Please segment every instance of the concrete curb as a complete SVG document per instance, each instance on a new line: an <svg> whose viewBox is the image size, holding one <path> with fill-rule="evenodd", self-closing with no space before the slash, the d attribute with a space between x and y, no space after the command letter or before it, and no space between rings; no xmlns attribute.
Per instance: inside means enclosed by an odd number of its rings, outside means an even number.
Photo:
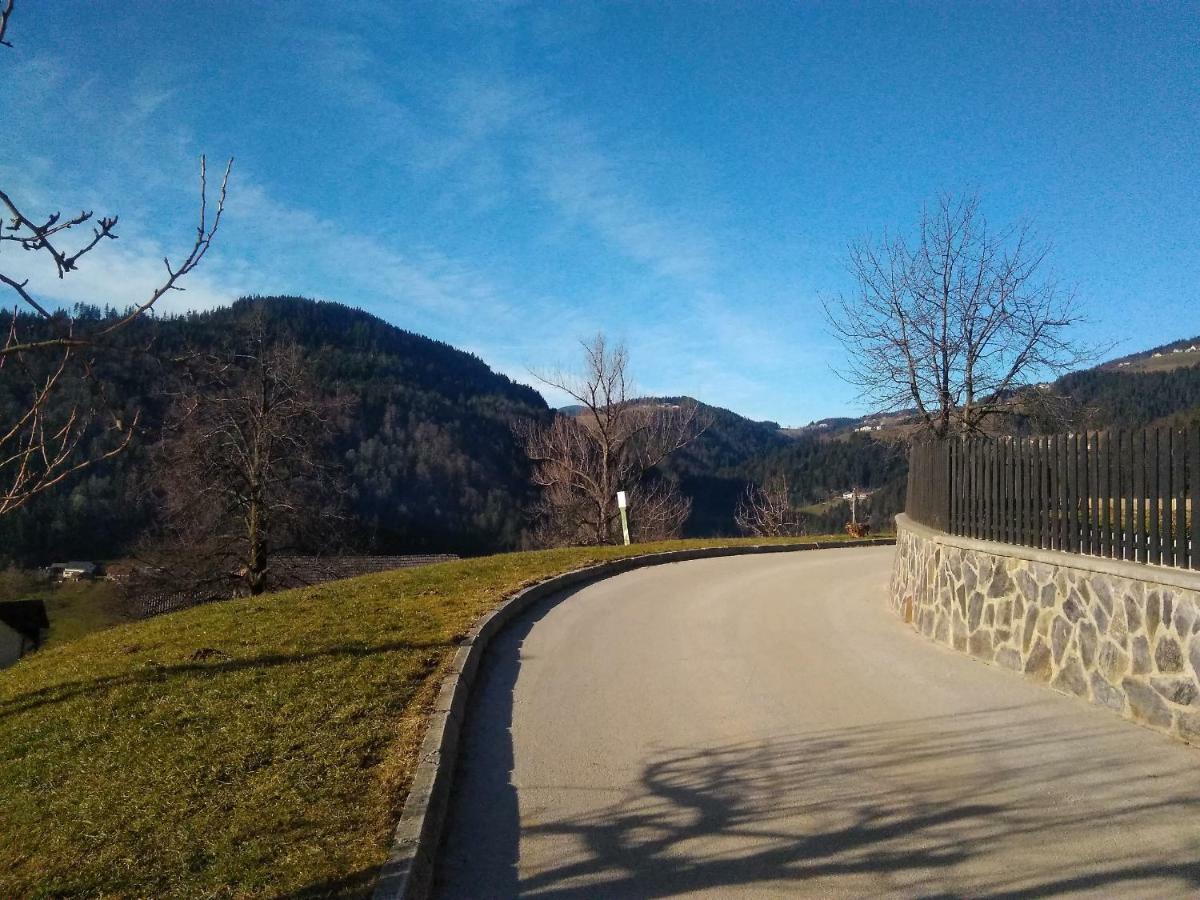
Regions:
<svg viewBox="0 0 1200 900"><path fill-rule="evenodd" d="M380 868L373 896L375 900L423 900L430 895L436 854L440 844L457 756L459 739L469 697L482 657L492 637L508 622L540 600L567 590L635 569L682 561L740 555L888 545L896 543L894 537L830 542L813 541L784 544L702 548L655 553L614 560L559 575L523 589L478 621L460 646L439 691L420 752L420 758L395 833L389 857Z"/></svg>

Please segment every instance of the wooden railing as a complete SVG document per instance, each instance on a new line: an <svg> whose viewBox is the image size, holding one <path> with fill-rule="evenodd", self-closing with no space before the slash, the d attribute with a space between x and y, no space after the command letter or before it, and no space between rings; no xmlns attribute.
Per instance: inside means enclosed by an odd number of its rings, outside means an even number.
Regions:
<svg viewBox="0 0 1200 900"><path fill-rule="evenodd" d="M1193 512L1200 497L1200 429L1154 429L1087 432L1028 438L958 438L941 441L917 441L911 449L906 513L916 521L953 534L1020 545L1200 570L1200 547L1195 545Z"/></svg>

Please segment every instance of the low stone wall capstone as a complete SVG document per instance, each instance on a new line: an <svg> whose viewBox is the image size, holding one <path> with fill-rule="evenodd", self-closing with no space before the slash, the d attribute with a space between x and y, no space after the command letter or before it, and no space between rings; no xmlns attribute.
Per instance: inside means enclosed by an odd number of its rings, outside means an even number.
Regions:
<svg viewBox="0 0 1200 900"><path fill-rule="evenodd" d="M1186 571L951 536L922 526L902 515L897 518L897 551L890 598L896 611L922 634L973 656L1016 671L1194 744L1200 740L1200 575Z"/></svg>

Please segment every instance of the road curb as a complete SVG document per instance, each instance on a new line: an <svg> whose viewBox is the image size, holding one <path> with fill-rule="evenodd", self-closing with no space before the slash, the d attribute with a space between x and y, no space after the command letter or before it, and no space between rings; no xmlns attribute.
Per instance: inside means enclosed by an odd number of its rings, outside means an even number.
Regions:
<svg viewBox="0 0 1200 900"><path fill-rule="evenodd" d="M435 858L441 839L457 757L459 739L472 686L488 644L504 625L535 603L557 593L639 568L691 560L755 554L894 545L895 538L877 538L860 540L799 542L786 544L701 548L663 552L629 557L579 569L553 577L519 591L476 623L460 646L439 689L408 796L395 831L389 857L379 869L373 900L425 900L431 892Z"/></svg>

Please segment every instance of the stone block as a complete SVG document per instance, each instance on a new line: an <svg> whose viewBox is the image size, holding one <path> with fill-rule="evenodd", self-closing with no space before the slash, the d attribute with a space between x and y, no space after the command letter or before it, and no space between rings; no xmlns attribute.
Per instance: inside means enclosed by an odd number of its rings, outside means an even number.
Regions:
<svg viewBox="0 0 1200 900"><path fill-rule="evenodd" d="M988 597L993 598L997 598L1005 596L1012 590L1013 584L1009 576L1006 568L1002 561L998 560L987 593Z"/></svg>
<svg viewBox="0 0 1200 900"><path fill-rule="evenodd" d="M1188 650L1188 657L1193 676L1200 681L1200 638L1193 638L1190 642Z"/></svg>
<svg viewBox="0 0 1200 900"><path fill-rule="evenodd" d="M970 561L964 560L962 567L962 575L963 585L966 593L970 593L974 591L978 582L977 573L973 565Z"/></svg>
<svg viewBox="0 0 1200 900"><path fill-rule="evenodd" d="M1044 608L1051 608L1055 606L1059 595L1059 591L1055 583L1052 582L1043 586L1040 597L1040 605Z"/></svg>
<svg viewBox="0 0 1200 900"><path fill-rule="evenodd" d="M1071 624L1061 617L1055 618L1051 627L1051 645L1053 653L1053 658L1056 665L1061 664L1067 646L1070 641L1073 629Z"/></svg>
<svg viewBox="0 0 1200 900"><path fill-rule="evenodd" d="M1030 602L1036 602L1038 594L1038 586L1036 581L1027 569L1021 569L1016 572L1015 576L1015 580L1022 597Z"/></svg>
<svg viewBox="0 0 1200 900"><path fill-rule="evenodd" d="M1050 650L1041 638L1038 638L1029 654L1024 667L1025 674L1043 681L1048 681L1052 674L1053 669Z"/></svg>
<svg viewBox="0 0 1200 900"><path fill-rule="evenodd" d="M1039 614L1039 608L1031 605L1026 612L1024 623L1022 630L1022 651L1028 654L1034 637Z"/></svg>
<svg viewBox="0 0 1200 900"><path fill-rule="evenodd" d="M1106 681L1096 671L1090 675L1091 699L1095 703L1120 712L1124 709L1125 698L1123 692Z"/></svg>
<svg viewBox="0 0 1200 900"><path fill-rule="evenodd" d="M1172 723L1172 715L1165 703L1150 687L1132 678L1126 678L1121 683L1129 703L1130 709L1135 719L1157 728L1169 728Z"/></svg>
<svg viewBox="0 0 1200 900"><path fill-rule="evenodd" d="M1147 597L1145 609L1145 626L1147 635L1151 638L1155 636L1160 620L1161 613L1160 598L1157 591L1151 591Z"/></svg>
<svg viewBox="0 0 1200 900"><path fill-rule="evenodd" d="M1044 638L1049 638L1050 627L1055 618L1055 613L1053 609L1042 609L1039 614L1036 630L1038 635Z"/></svg>
<svg viewBox="0 0 1200 900"><path fill-rule="evenodd" d="M1189 678L1151 678L1151 686L1159 695L1172 702L1183 706L1196 705L1195 702L1200 695L1200 688Z"/></svg>
<svg viewBox="0 0 1200 900"><path fill-rule="evenodd" d="M1108 682L1114 684L1120 683L1129 667L1129 656L1115 644L1106 640L1100 647L1097 663L1098 669Z"/></svg>
<svg viewBox="0 0 1200 900"><path fill-rule="evenodd" d="M1094 598L1105 610L1110 616L1113 614L1114 606L1113 594L1107 576L1101 575L1093 575L1086 583L1089 587Z"/></svg>
<svg viewBox="0 0 1200 900"><path fill-rule="evenodd" d="M1194 744L1200 743L1200 713L1180 711L1176 713L1175 721L1177 734L1184 740Z"/></svg>
<svg viewBox="0 0 1200 900"><path fill-rule="evenodd" d="M971 634L968 641L968 652L972 655L990 661L992 660L994 651L992 636L991 632L985 628L981 628Z"/></svg>
<svg viewBox="0 0 1200 900"><path fill-rule="evenodd" d="M1157 644L1155 651L1155 663L1158 671L1164 673L1176 673L1183 670L1183 655L1179 643L1172 637L1164 632Z"/></svg>
<svg viewBox="0 0 1200 900"><path fill-rule="evenodd" d="M1123 600L1125 612L1127 628L1131 633L1135 633L1141 629L1143 623L1141 611L1137 602L1128 593Z"/></svg>
<svg viewBox="0 0 1200 900"><path fill-rule="evenodd" d="M962 651L966 650L968 630L967 630L966 623L956 610L953 616L951 642L955 649Z"/></svg>
<svg viewBox="0 0 1200 900"><path fill-rule="evenodd" d="M1109 624L1108 633L1115 641L1124 647L1128 645L1128 631L1126 618L1122 611L1118 611L1112 618Z"/></svg>
<svg viewBox="0 0 1200 900"><path fill-rule="evenodd" d="M1050 685L1056 689L1082 697L1088 697L1088 683L1087 678L1078 659L1072 656L1068 658Z"/></svg>
<svg viewBox="0 0 1200 900"><path fill-rule="evenodd" d="M1072 571L1070 575L1071 580L1076 589L1081 596L1085 606L1090 605L1094 598L1089 586L1089 579L1083 574L1078 572ZM1111 614L1111 605L1105 610Z"/></svg>
<svg viewBox="0 0 1200 900"><path fill-rule="evenodd" d="M1089 622L1083 622L1078 626L1077 637L1078 650L1081 662L1085 669L1090 670L1094 665L1098 641L1098 635L1095 626Z"/></svg>
<svg viewBox="0 0 1200 900"><path fill-rule="evenodd" d="M1197 618L1194 603L1182 598L1178 598L1173 617L1173 624L1177 635L1182 638L1189 636Z"/></svg>
<svg viewBox="0 0 1200 900"><path fill-rule="evenodd" d="M1027 568L1030 573L1039 584L1046 584L1053 580L1055 576L1055 571L1054 567L1038 562L1033 562L1028 564Z"/></svg>
<svg viewBox="0 0 1200 900"><path fill-rule="evenodd" d="M995 662L1005 668L1015 671L1020 671L1022 667L1021 655L1014 648L1004 647L997 651L995 658Z"/></svg>
<svg viewBox="0 0 1200 900"><path fill-rule="evenodd" d="M978 592L974 592L971 596L968 607L967 624L969 631L974 631L981 625L984 602L984 596Z"/></svg>
<svg viewBox="0 0 1200 900"><path fill-rule="evenodd" d="M1152 662L1150 652L1149 643L1146 637L1139 635L1133 639L1131 646L1132 656L1132 672L1136 675L1148 674L1152 669Z"/></svg>

